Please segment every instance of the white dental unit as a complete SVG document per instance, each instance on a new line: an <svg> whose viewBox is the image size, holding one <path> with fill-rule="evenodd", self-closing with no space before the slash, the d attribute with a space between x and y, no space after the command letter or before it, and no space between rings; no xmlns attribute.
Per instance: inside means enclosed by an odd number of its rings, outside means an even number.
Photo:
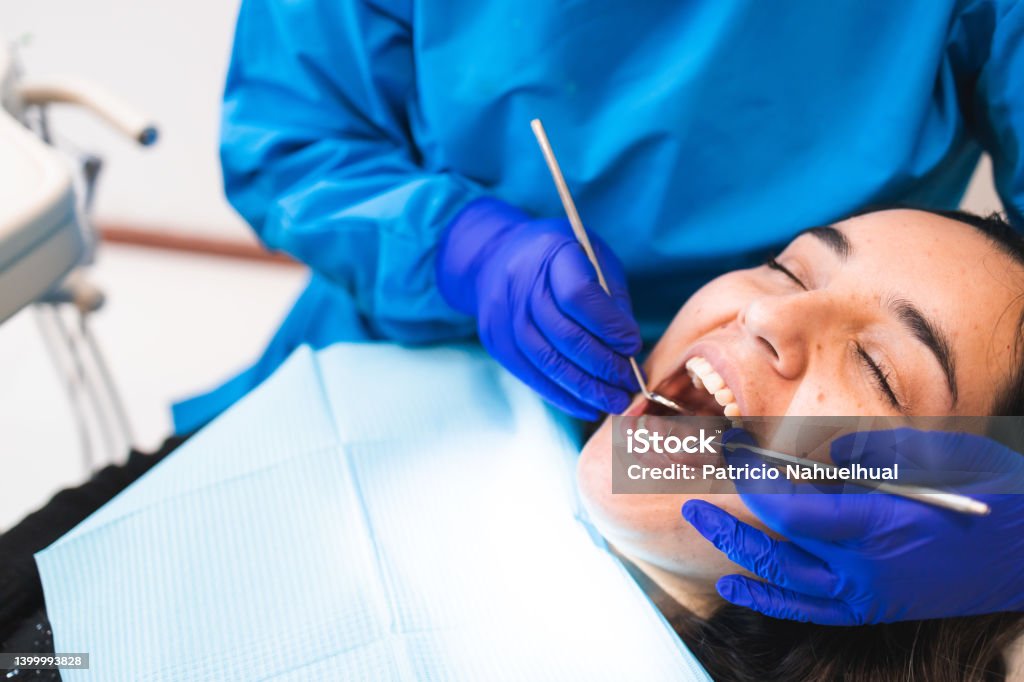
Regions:
<svg viewBox="0 0 1024 682"><path fill-rule="evenodd" d="M8 54L0 51L0 91L3 95L4 110L0 112L0 323L57 286L86 254L86 240L78 216L69 165L15 117L23 112L22 100L17 90L14 71Z"/></svg>
<svg viewBox="0 0 1024 682"><path fill-rule="evenodd" d="M115 128L145 146L156 140L155 128L118 98L91 84L76 80L38 81L23 79L14 53L0 47L0 324L31 304L47 348L64 381L75 413L86 469L91 469L95 462L91 454L96 443L110 454L125 454L133 442L128 420L104 359L88 326L88 316L103 306L104 294L89 282L80 266L89 263L95 241L86 213L101 164L98 156L65 154L52 145L45 107L52 104L70 104L89 109ZM75 324L68 324L69 315L74 316Z"/></svg>

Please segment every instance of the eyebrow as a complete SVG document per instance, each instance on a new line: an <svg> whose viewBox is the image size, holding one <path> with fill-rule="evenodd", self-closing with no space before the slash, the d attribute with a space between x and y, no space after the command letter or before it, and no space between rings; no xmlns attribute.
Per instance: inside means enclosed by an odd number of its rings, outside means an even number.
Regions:
<svg viewBox="0 0 1024 682"><path fill-rule="evenodd" d="M931 321L911 302L901 298L893 297L886 302L886 306L915 337L932 352L940 365L945 376L954 407L958 398L958 388L956 378L955 363L950 349L951 347L947 337L940 327Z"/></svg>
<svg viewBox="0 0 1024 682"><path fill-rule="evenodd" d="M956 379L956 369L948 337L939 326L931 321L911 302L898 297L888 299L886 306L900 321L906 329L934 355L944 374L954 407L958 399L958 387ZM800 233L814 236L824 244L844 263L853 253L852 245L843 232L832 225L810 227Z"/></svg>
<svg viewBox="0 0 1024 682"><path fill-rule="evenodd" d="M817 238L831 250L841 261L845 262L853 252L852 246L844 233L837 228L831 225L825 225L808 228L799 233L797 236L808 234Z"/></svg>

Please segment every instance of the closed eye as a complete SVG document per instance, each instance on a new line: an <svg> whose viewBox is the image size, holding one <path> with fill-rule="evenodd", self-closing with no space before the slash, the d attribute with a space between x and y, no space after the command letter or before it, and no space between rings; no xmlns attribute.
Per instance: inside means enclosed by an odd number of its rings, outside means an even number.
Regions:
<svg viewBox="0 0 1024 682"><path fill-rule="evenodd" d="M773 257L766 260L765 265L770 268L781 272L803 289L807 291L807 286L791 271L780 263Z"/></svg>
<svg viewBox="0 0 1024 682"><path fill-rule="evenodd" d="M876 361L865 350L860 344L856 344L856 351L858 355L867 369L871 374L874 382L882 394L890 403L893 407L899 411L904 411L903 407L892 389L888 379L888 375Z"/></svg>

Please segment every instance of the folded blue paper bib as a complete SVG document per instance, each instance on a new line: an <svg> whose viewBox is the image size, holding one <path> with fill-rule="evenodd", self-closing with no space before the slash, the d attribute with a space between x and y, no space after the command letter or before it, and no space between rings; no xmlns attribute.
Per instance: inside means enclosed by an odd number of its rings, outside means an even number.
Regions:
<svg viewBox="0 0 1024 682"><path fill-rule="evenodd" d="M386 345L346 344L315 353L301 348L262 386L68 534L37 556L57 652L90 652L90 670L64 670L65 681L230 680L708 680L706 674L618 562L595 537L579 508L574 479L577 445L568 426L528 390L478 350L458 347L412 350Z"/></svg>

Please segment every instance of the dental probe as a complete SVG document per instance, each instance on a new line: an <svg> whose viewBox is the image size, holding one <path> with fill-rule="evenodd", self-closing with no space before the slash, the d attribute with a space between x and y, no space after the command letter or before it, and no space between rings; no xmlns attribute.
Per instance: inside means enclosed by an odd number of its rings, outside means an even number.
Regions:
<svg viewBox="0 0 1024 682"><path fill-rule="evenodd" d="M990 513L990 507L982 502L960 494L944 492L936 489L921 486L903 485L881 482L864 482L863 485L874 488L882 492L914 500L935 506L970 515L984 516ZM834 464L818 462L763 448L739 443L725 443L720 441L716 443L726 449L733 450L740 449L747 450L769 460L804 467L834 470L843 468Z"/></svg>
<svg viewBox="0 0 1024 682"><path fill-rule="evenodd" d="M552 176L562 203L576 238L596 272L601 287L611 297L610 291L597 258L578 213L575 204L540 119L533 119L530 124ZM693 414L668 398L649 390L635 358L630 356L629 362L643 394L647 400L655 402L684 415Z"/></svg>

